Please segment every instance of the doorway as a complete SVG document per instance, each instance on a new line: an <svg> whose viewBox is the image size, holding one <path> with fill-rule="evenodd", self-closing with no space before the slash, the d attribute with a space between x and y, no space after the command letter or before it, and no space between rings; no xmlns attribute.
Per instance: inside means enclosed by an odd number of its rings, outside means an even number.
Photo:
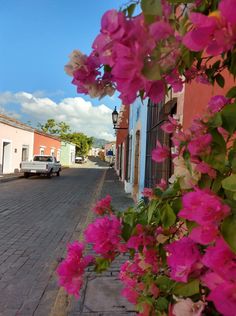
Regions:
<svg viewBox="0 0 236 316"><path fill-rule="evenodd" d="M10 173L11 171L10 167L11 159L11 142L9 141L3 141L2 146L2 173Z"/></svg>
<svg viewBox="0 0 236 316"><path fill-rule="evenodd" d="M138 131L136 132L135 143L135 154L134 171L134 185L133 192L134 198L137 202L139 187L139 177L140 153L140 131Z"/></svg>
<svg viewBox="0 0 236 316"><path fill-rule="evenodd" d="M22 154L21 161L28 161L29 157L29 146L25 145L23 145L22 148Z"/></svg>

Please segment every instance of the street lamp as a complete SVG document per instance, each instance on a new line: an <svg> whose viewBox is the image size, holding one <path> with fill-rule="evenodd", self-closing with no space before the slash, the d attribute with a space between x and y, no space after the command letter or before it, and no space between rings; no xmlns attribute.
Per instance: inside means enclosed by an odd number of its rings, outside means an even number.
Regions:
<svg viewBox="0 0 236 316"><path fill-rule="evenodd" d="M124 129L128 129L128 127L126 128L122 128L116 127L116 126L118 122L118 115L119 115L116 109L116 106L114 110L112 113L112 120L114 127L113 125L113 129L118 130Z"/></svg>

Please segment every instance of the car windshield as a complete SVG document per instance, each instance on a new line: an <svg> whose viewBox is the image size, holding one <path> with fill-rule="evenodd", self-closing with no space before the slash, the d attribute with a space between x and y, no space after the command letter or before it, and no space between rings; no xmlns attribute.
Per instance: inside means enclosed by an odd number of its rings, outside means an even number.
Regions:
<svg viewBox="0 0 236 316"><path fill-rule="evenodd" d="M52 157L42 156L35 156L33 160L34 161L49 162L53 162L53 158Z"/></svg>

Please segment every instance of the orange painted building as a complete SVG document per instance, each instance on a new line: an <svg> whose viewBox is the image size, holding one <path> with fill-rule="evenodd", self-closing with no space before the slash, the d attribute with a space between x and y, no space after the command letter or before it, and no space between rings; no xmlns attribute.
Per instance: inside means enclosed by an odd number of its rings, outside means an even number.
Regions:
<svg viewBox="0 0 236 316"><path fill-rule="evenodd" d="M224 88L219 87L216 83L214 86L198 83L196 81L192 81L190 84L186 84L184 89L183 118L183 128L185 129L189 127L194 117L202 114L206 109L208 103L212 96L217 95L225 95L230 88L235 84L232 74L231 76L226 70L222 75L224 76L225 80L225 84Z"/></svg>
<svg viewBox="0 0 236 316"><path fill-rule="evenodd" d="M35 130L34 133L34 152L33 150L34 155L52 155L56 157L58 161L59 159L60 161L61 144L61 140L58 137L51 135L45 133L37 130Z"/></svg>
<svg viewBox="0 0 236 316"><path fill-rule="evenodd" d="M129 106L122 105L119 114L117 127L120 128L124 128L122 129L117 129L116 132L116 170L121 180L125 180L127 176L128 160L128 156L129 136L129 132L128 128L129 124Z"/></svg>

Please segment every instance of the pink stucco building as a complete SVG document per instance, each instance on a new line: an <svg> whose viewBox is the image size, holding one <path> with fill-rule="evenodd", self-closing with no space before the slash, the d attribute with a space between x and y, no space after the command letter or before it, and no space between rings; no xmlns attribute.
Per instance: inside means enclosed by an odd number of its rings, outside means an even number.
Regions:
<svg viewBox="0 0 236 316"><path fill-rule="evenodd" d="M21 161L31 160L33 156L34 135L34 131L31 127L24 124L19 121L1 114L0 115L0 174L13 173L17 173L20 169L20 165Z"/></svg>

